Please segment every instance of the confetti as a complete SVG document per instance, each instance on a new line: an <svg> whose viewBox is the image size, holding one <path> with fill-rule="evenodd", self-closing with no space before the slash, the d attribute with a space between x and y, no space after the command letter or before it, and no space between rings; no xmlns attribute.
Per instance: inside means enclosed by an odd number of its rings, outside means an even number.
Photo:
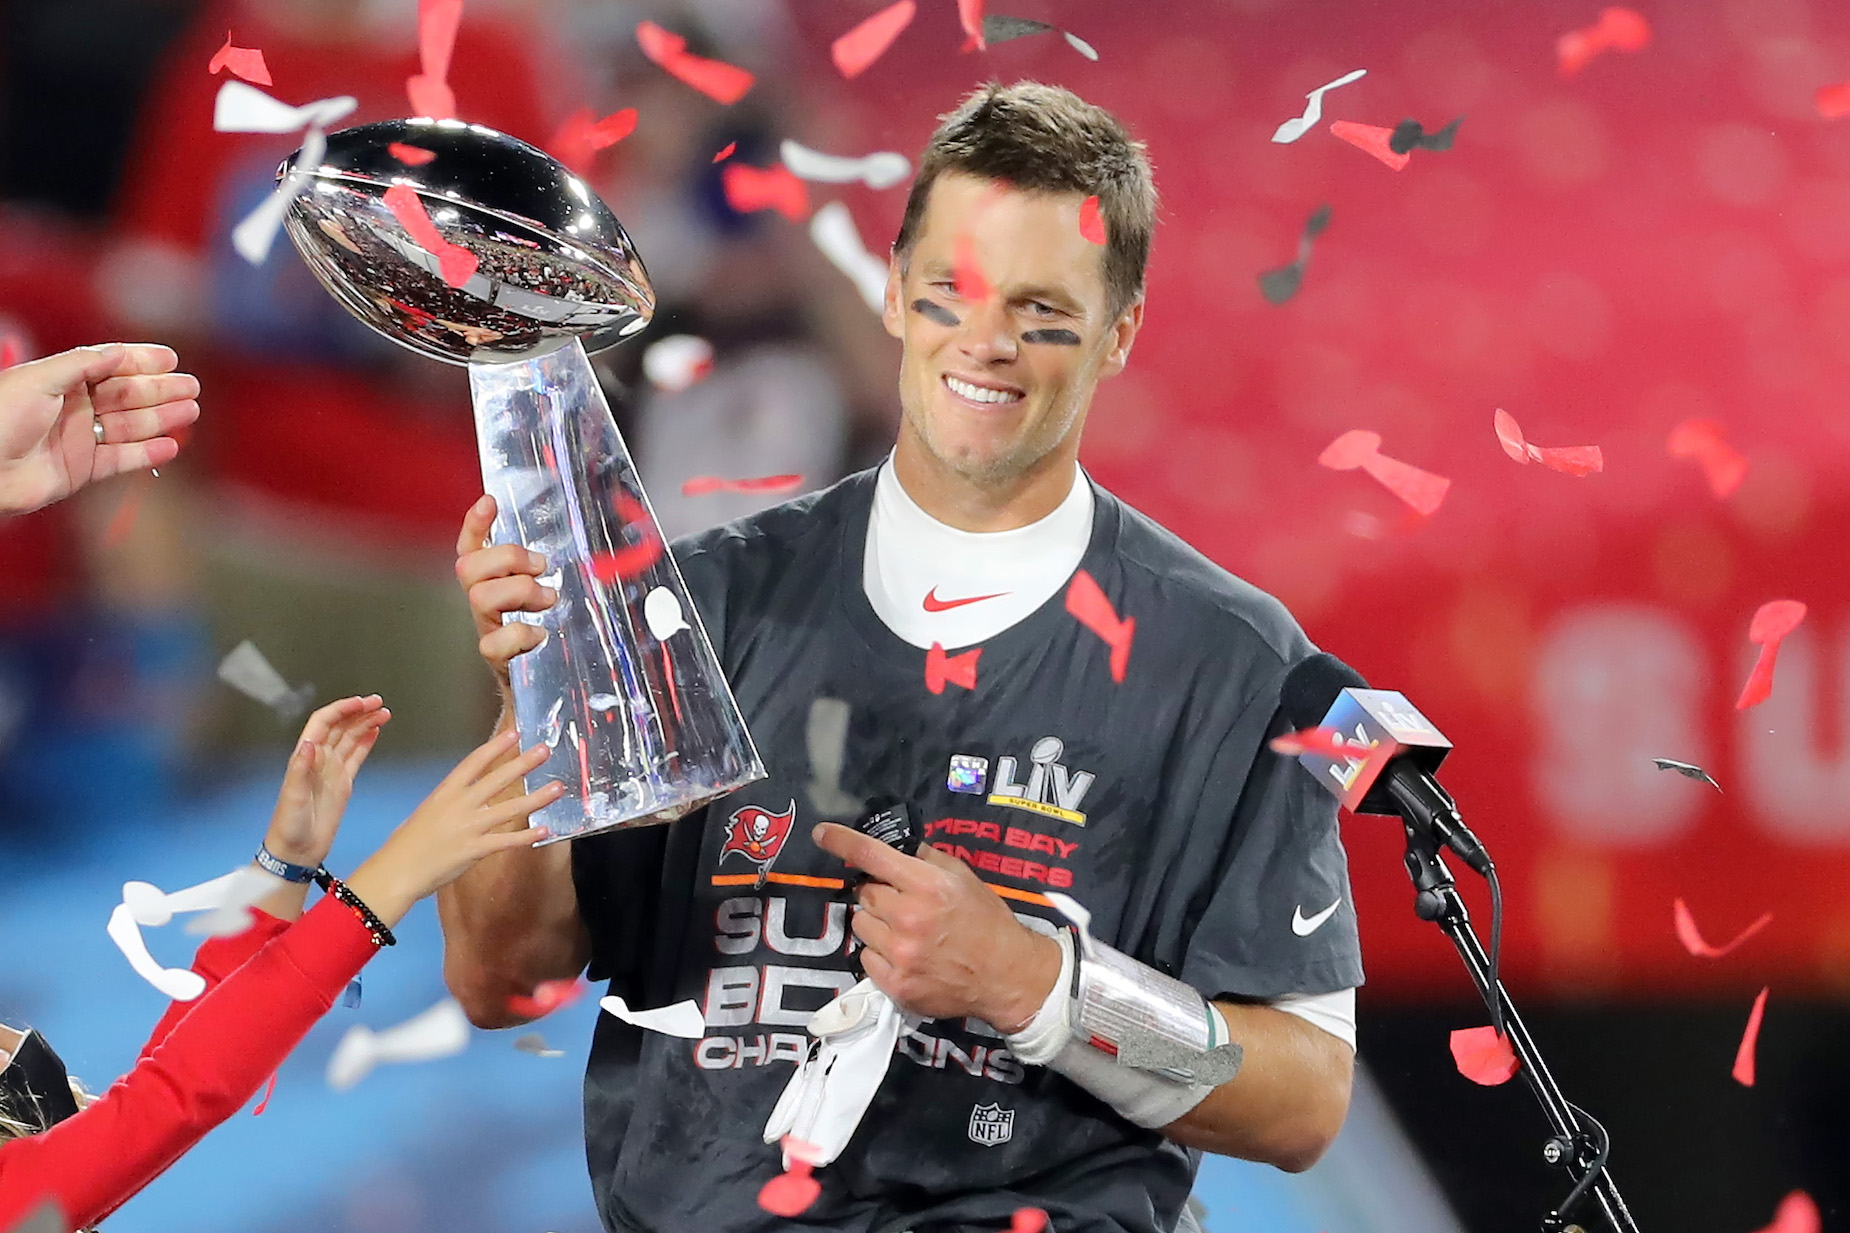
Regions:
<svg viewBox="0 0 1850 1233"><path fill-rule="evenodd" d="M463 8L463 0L419 0L418 26L421 73L406 79L406 89L411 108L415 115L441 120L454 118L456 113L455 97L446 81Z"/></svg>
<svg viewBox="0 0 1850 1233"><path fill-rule="evenodd" d="M1758 1233L1821 1233L1821 1214L1815 1202L1804 1190L1795 1190L1787 1195L1778 1206L1772 1223Z"/></svg>
<svg viewBox="0 0 1850 1233"><path fill-rule="evenodd" d="M1556 44L1558 71L1562 77L1573 77L1594 58L1608 50L1635 52L1648 45L1651 35L1649 24L1642 15L1633 10L1619 7L1609 7L1602 10L1599 21L1591 26L1571 31L1559 37Z"/></svg>
<svg viewBox="0 0 1850 1233"><path fill-rule="evenodd" d="M1407 119L1396 125L1389 138L1389 149L1395 153L1409 153L1416 148L1436 152L1445 152L1452 148L1457 130L1462 122L1463 116L1459 116L1441 129L1428 134L1417 120Z"/></svg>
<svg viewBox="0 0 1850 1233"><path fill-rule="evenodd" d="M1261 273L1258 277L1259 285L1263 298L1277 306L1287 302L1300 290L1303 275L1313 248L1313 242L1328 225L1332 212L1328 203L1320 206L1308 216L1299 240L1296 259L1289 265Z"/></svg>
<svg viewBox="0 0 1850 1233"><path fill-rule="evenodd" d="M252 1110L252 1116L261 1116L267 1109L276 1090L279 1076L278 1072L273 1072L267 1081L258 1104Z"/></svg>
<svg viewBox="0 0 1850 1233"><path fill-rule="evenodd" d="M1814 97L1815 108L1824 119L1838 119L1850 114L1850 81L1820 87Z"/></svg>
<svg viewBox="0 0 1850 1233"><path fill-rule="evenodd" d="M1726 441L1723 426L1714 420L1696 419L1682 422L1673 428L1667 443L1668 454L1675 460L1694 459L1701 467L1715 499L1725 499L1737 489L1745 477L1748 467L1748 461Z"/></svg>
<svg viewBox="0 0 1850 1233"><path fill-rule="evenodd" d="M686 1000L656 1009L635 1011L630 1010L622 997L611 995L600 999L600 1008L623 1022L640 1028L686 1039L700 1039L706 1033L706 1022L696 1002Z"/></svg>
<svg viewBox="0 0 1850 1233"><path fill-rule="evenodd" d="M710 374L714 366L714 347L706 339L691 335L680 334L667 336L652 343L643 353L642 366L645 377L658 389L669 392L679 392L689 388Z"/></svg>
<svg viewBox="0 0 1850 1233"><path fill-rule="evenodd" d="M1079 213L1079 231L1083 238L1096 245L1103 245L1107 243L1107 233L1100 211L1100 203L1097 195L1090 195L1082 202Z"/></svg>
<svg viewBox="0 0 1850 1233"><path fill-rule="evenodd" d="M723 104L734 104L751 89L755 79L750 72L721 61L703 58L686 51L686 39L650 21L638 23L636 32L638 44L646 57L677 79Z"/></svg>
<svg viewBox="0 0 1850 1233"><path fill-rule="evenodd" d="M191 970L162 967L151 955L128 905L119 903L112 911L106 929L108 935L128 961L135 972L170 1000L186 1002L196 999L204 993L206 985L205 979Z"/></svg>
<svg viewBox="0 0 1850 1233"><path fill-rule="evenodd" d="M1086 41L1069 31L1062 31L1063 39L1076 51L1087 59L1095 62L1099 60L1099 53Z"/></svg>
<svg viewBox="0 0 1850 1233"><path fill-rule="evenodd" d="M852 710L847 702L839 698L819 697L812 701L808 712L806 728L806 745L811 771L808 793L811 805L824 818L858 817L863 811L864 801L844 791L841 784Z"/></svg>
<svg viewBox="0 0 1850 1233"><path fill-rule="evenodd" d="M652 635L659 641L664 642L675 634L690 628L685 621L680 601L670 588L657 586L645 596L643 607L646 623Z"/></svg>
<svg viewBox="0 0 1850 1233"><path fill-rule="evenodd" d="M1748 1087L1754 1086L1756 1078L1756 1046L1770 987L1763 987L1756 999L1750 1012L1737 1052L1731 1073L1736 1082Z"/></svg>
<svg viewBox="0 0 1850 1233"><path fill-rule="evenodd" d="M761 477L733 479L711 476L695 476L684 482L681 489L682 496L702 496L722 492L757 494L795 492L803 486L806 477L799 474L781 474Z"/></svg>
<svg viewBox="0 0 1850 1233"><path fill-rule="evenodd" d="M447 998L415 1017L378 1033L363 1025L353 1026L337 1044L327 1068L327 1082L336 1090L347 1090L363 1080L378 1064L428 1061L459 1054L466 1049L471 1028L461 1007L454 999Z"/></svg>
<svg viewBox="0 0 1850 1233"><path fill-rule="evenodd" d="M1348 121L1334 121L1328 130L1335 136L1372 155L1396 171L1403 170L1410 161L1410 153L1397 152L1390 145L1394 131L1385 128Z"/></svg>
<svg viewBox="0 0 1850 1233"><path fill-rule="evenodd" d="M1294 757L1307 753L1333 759L1348 758L1353 751L1345 742L1343 734L1335 729L1317 727L1285 734L1273 739L1268 743L1271 750L1282 755Z"/></svg>
<svg viewBox="0 0 1850 1233"><path fill-rule="evenodd" d="M981 301L989 298L992 293L992 287L984 275L975 250L974 239L968 231L957 234L953 242L953 285L957 294L964 299Z"/></svg>
<svg viewBox="0 0 1850 1233"><path fill-rule="evenodd" d="M1760 605L1750 623L1749 641L1761 647L1751 672L1735 704L1736 710L1744 710L1764 702L1770 695L1780 642L1803 622L1808 608L1803 603L1791 600L1776 600Z"/></svg>
<svg viewBox="0 0 1850 1233"><path fill-rule="evenodd" d="M831 56L836 67L843 76L851 79L863 72L882 56L916 16L915 0L900 0L863 21L835 40L831 47Z"/></svg>
<svg viewBox="0 0 1850 1233"><path fill-rule="evenodd" d="M1301 116L1290 119L1279 125L1271 139L1273 143L1286 144L1295 142L1321 122L1323 96L1327 92L1360 79L1367 74L1367 69L1357 69L1308 93L1306 106Z"/></svg>
<svg viewBox="0 0 1850 1233"><path fill-rule="evenodd" d="M1110 647L1110 671L1114 682L1120 683L1125 679L1136 623L1135 618L1120 618L1111 602L1094 578L1083 568L1075 573L1066 593L1065 602L1066 610Z"/></svg>
<svg viewBox="0 0 1850 1233"><path fill-rule="evenodd" d="M1515 1075L1520 1065L1512 1050L1508 1039L1491 1026L1454 1030L1450 1035L1450 1048L1459 1073L1473 1082L1485 1086L1495 1086L1506 1082Z"/></svg>
<svg viewBox="0 0 1850 1233"><path fill-rule="evenodd" d="M594 577L607 585L621 579L633 577L652 566L663 555L664 545L659 531L645 506L637 499L625 493L618 493L615 504L623 529L636 529L637 542L594 555L588 564Z"/></svg>
<svg viewBox="0 0 1850 1233"><path fill-rule="evenodd" d="M1692 956L1706 958L1720 958L1732 952L1767 926L1773 918L1771 912L1764 913L1730 941L1719 947L1707 943L1702 937L1684 901L1679 897L1673 902L1673 917L1675 932L1680 942Z"/></svg>
<svg viewBox="0 0 1850 1233"><path fill-rule="evenodd" d="M559 1058L565 1056L564 1051L550 1047L542 1034L535 1032L521 1035L513 1043L516 1050L530 1055L545 1058Z"/></svg>
<svg viewBox="0 0 1850 1233"><path fill-rule="evenodd" d="M737 141L728 144L716 153L711 160L714 164L721 162L730 157L736 152L737 146Z"/></svg>
<svg viewBox="0 0 1850 1233"><path fill-rule="evenodd" d="M892 187L907 179L912 173L911 162L902 154L890 151L877 152L858 158L829 155L808 148L787 138L780 145L780 158L792 174L803 180L831 183L864 182L869 188L880 190Z"/></svg>
<svg viewBox="0 0 1850 1233"><path fill-rule="evenodd" d="M581 978L543 981L529 995L513 995L507 1000L510 1011L524 1018L533 1019L541 1018L555 1010L572 1004L580 999L590 986Z"/></svg>
<svg viewBox="0 0 1850 1233"><path fill-rule="evenodd" d="M878 313L883 312L885 291L889 275L889 262L868 252L847 206L835 200L818 209L810 222L810 238L829 262L850 279L869 308Z"/></svg>
<svg viewBox="0 0 1850 1233"><path fill-rule="evenodd" d="M638 117L637 108L625 108L599 120L589 107L580 107L563 121L548 143L547 150L574 173L582 175L589 170L596 152L615 144L631 134L636 128Z"/></svg>
<svg viewBox="0 0 1850 1233"><path fill-rule="evenodd" d="M807 187L786 167L759 168L735 162L727 164L722 173L722 182L728 205L735 211L742 214L771 208L793 221L801 222L808 216L810 207Z"/></svg>
<svg viewBox="0 0 1850 1233"><path fill-rule="evenodd" d="M1720 786L1704 769L1697 765L1666 758L1652 758L1653 763L1661 770L1674 771L1688 778L1703 781L1721 791Z"/></svg>
<svg viewBox="0 0 1850 1233"><path fill-rule="evenodd" d="M1555 447L1540 447L1527 443L1517 422L1503 409L1499 408L1494 411L1493 425L1496 435L1506 454L1519 463L1536 462L1543 466L1569 475L1583 477L1603 470L1603 456L1599 446Z"/></svg>
<svg viewBox="0 0 1850 1233"><path fill-rule="evenodd" d="M116 548L127 542L137 522L141 508L153 479L158 478L158 472L151 469L150 474L145 480L139 478L122 486L121 497L103 532L103 544L109 548Z"/></svg>
<svg viewBox="0 0 1850 1233"><path fill-rule="evenodd" d="M326 128L354 111L358 104L354 96L334 96L300 106L289 105L241 81L229 80L221 85L215 97L214 108L214 130L221 132L289 133L316 126Z"/></svg>
<svg viewBox="0 0 1850 1233"><path fill-rule="evenodd" d="M1380 454L1380 435L1371 431L1357 429L1344 433L1321 453L1319 464L1334 470L1362 469L1420 514L1430 517L1439 508L1449 488L1450 480Z"/></svg>
<svg viewBox="0 0 1850 1233"><path fill-rule="evenodd" d="M813 1164L805 1157L808 1153L807 1146L785 1135L782 1144L787 1169L761 1187L757 1201L763 1210L786 1219L794 1219L808 1209L820 1195L821 1185L813 1176Z"/></svg>
<svg viewBox="0 0 1850 1233"><path fill-rule="evenodd" d="M451 287L461 287L475 275L480 259L469 249L445 240L428 213L417 191L409 185L395 184L383 193L383 200L414 242L426 252L437 258L441 277Z"/></svg>
<svg viewBox="0 0 1850 1233"><path fill-rule="evenodd" d="M313 695L313 686L307 684L293 690L252 642L246 639L237 645L218 665L217 674L219 679L246 696L272 709L285 721L294 719L305 711Z"/></svg>
<svg viewBox="0 0 1850 1233"><path fill-rule="evenodd" d="M1032 1207L1023 1207L1016 1210L1012 1215L1009 1233L1044 1233L1048 1226L1048 1217L1044 1210Z"/></svg>
<svg viewBox="0 0 1850 1233"><path fill-rule="evenodd" d="M237 77L260 85L271 86L273 81L260 49L242 48L233 45L231 32L228 31L225 43L211 59L208 70L212 76L227 70Z"/></svg>
<svg viewBox="0 0 1850 1233"><path fill-rule="evenodd" d="M985 43L990 46L1020 38L1057 31L1073 49L1090 60L1097 61L1099 57L1097 52L1091 45L1070 32L1059 29L1049 23L1019 17L985 14L982 19L982 32Z"/></svg>
<svg viewBox="0 0 1850 1233"><path fill-rule="evenodd" d="M927 689L935 695L941 695L947 683L958 685L967 690L975 690L977 681L977 666L981 651L980 647L953 656L947 655L941 643L934 642L927 652L925 663L925 680Z"/></svg>
<svg viewBox="0 0 1850 1233"><path fill-rule="evenodd" d="M395 159L408 166L421 166L427 164L435 159L435 153L427 149L406 143L394 142L388 144L388 151Z"/></svg>
<svg viewBox="0 0 1850 1233"><path fill-rule="evenodd" d="M9 333L0 337L0 370L5 370L23 361L25 349L17 335Z"/></svg>
<svg viewBox="0 0 1850 1233"><path fill-rule="evenodd" d="M254 865L247 865L217 878L166 895L150 882L133 881L123 884L122 901L139 927L159 927L168 924L175 914L197 912L208 913L188 926L188 934L216 937L234 936L247 930L252 922L249 908L279 886L279 880Z"/></svg>
<svg viewBox="0 0 1850 1233"><path fill-rule="evenodd" d="M987 50L984 13L985 0L957 0L957 6L960 23L967 37L962 51Z"/></svg>

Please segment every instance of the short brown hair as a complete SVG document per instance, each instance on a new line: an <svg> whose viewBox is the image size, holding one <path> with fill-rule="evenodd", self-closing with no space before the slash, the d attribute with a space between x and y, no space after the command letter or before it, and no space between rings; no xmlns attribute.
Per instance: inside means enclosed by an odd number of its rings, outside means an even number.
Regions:
<svg viewBox="0 0 1850 1233"><path fill-rule="evenodd" d="M1024 192L1096 194L1106 232L1104 272L1109 312L1115 316L1142 294L1154 226L1157 197L1145 149L1112 114L1060 87L1025 80L1006 87L993 82L974 91L953 111L944 115L921 155L893 251L903 259L908 256L920 230L932 185L941 174L952 172L1005 183Z"/></svg>

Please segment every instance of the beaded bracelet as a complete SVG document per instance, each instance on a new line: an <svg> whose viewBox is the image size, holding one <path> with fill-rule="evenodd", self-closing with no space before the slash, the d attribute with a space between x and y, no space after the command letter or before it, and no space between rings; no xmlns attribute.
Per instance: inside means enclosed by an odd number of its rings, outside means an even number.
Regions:
<svg viewBox="0 0 1850 1233"><path fill-rule="evenodd" d="M392 932L349 887L322 867L315 872L315 881L325 892L340 900L357 914L367 929L376 948L396 945L396 939Z"/></svg>

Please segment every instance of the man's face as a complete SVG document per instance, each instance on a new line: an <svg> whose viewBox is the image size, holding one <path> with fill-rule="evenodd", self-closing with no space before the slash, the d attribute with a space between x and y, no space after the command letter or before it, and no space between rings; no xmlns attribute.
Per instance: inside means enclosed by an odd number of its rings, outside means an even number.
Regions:
<svg viewBox="0 0 1850 1233"><path fill-rule="evenodd" d="M902 272L897 261L889 275L884 316L887 331L903 342L900 384L902 406L901 449L916 448L935 463L982 487L1008 484L1053 457L1073 457L1097 380L1121 371L1142 318L1141 300L1108 318L1101 247L1083 238L1078 226L1083 194L1031 194L963 174L948 174L933 183L920 232ZM972 265L976 276L960 287L958 274Z"/></svg>

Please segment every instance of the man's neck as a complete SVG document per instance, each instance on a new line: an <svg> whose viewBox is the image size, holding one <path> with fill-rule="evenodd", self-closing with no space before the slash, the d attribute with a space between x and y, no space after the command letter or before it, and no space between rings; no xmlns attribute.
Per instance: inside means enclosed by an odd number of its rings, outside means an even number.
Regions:
<svg viewBox="0 0 1850 1233"><path fill-rule="evenodd" d="M1031 472L996 486L981 486L945 467L902 435L893 456L895 474L908 497L931 517L958 530L983 533L1013 530L1035 523L1048 516L1068 497L1077 478L1076 460L1066 449L1057 450L1040 461Z"/></svg>

